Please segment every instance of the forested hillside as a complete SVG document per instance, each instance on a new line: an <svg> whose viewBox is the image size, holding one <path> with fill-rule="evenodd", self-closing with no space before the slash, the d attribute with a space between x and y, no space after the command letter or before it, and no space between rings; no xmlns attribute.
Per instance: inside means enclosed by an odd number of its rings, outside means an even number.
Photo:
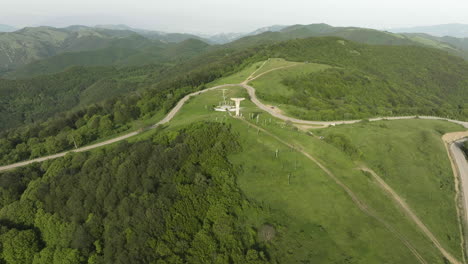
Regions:
<svg viewBox="0 0 468 264"><path fill-rule="evenodd" d="M21 78L27 78L45 74L57 73L65 70L73 66L83 66L87 67L106 66L113 66L121 68L131 66L142 66L150 64L164 64L170 66L185 61L198 55L206 51L209 45L201 41L193 39L187 40L180 43L165 43L152 41L139 36L135 36L126 38L115 40L105 48L97 50L76 52L68 52L40 60L29 63L3 75L2 77L10 79Z"/></svg>
<svg viewBox="0 0 468 264"><path fill-rule="evenodd" d="M139 34L128 30L113 30L80 26L73 26L66 28L53 28L49 27L27 28L12 33L0 33L0 74L10 78L25 77L62 71L66 68L72 66L142 65L153 63L174 62L198 54L209 45L200 40L182 38L177 41L169 42Z"/></svg>
<svg viewBox="0 0 468 264"><path fill-rule="evenodd" d="M10 123L0 133L0 164L8 163L54 153L77 146L82 146L101 138L110 136L132 128L142 128L136 120L144 122L148 125L158 122L154 115L161 116L172 108L175 103L186 94L207 87L204 85L218 78L237 72L254 61L257 50L253 49L226 56L225 52L216 52L184 64L168 68L159 69L152 66L147 66L109 71L104 67L100 75L90 69L76 69L83 74L83 80L75 79L73 70L67 80L55 81L60 76L67 73L40 77L36 81L27 80L4 82L6 86L2 89L7 96L11 91L12 95L7 101L14 101L19 103L9 107L16 112L12 112L7 108L3 109L2 118ZM65 89L61 90L63 82L74 88L75 93L70 93ZM38 94L50 102L50 104L42 104L42 100L36 100ZM38 120L25 119L21 111L29 113L28 117L34 117ZM55 94L59 94L69 101L67 105ZM32 84L38 80L43 80L43 87ZM27 111L28 107L34 109L45 115L38 115L33 111ZM139 89L135 93L127 94L122 93ZM31 84L27 89L20 88L25 84ZM26 123L26 125L17 127L20 123ZM75 106L80 106L76 109L70 109ZM50 117L47 121L43 121L46 117ZM105 99L99 103L99 98Z"/></svg>
<svg viewBox="0 0 468 264"><path fill-rule="evenodd" d="M27 124L43 121L52 116L58 113L70 110L78 106L85 106L105 100L112 99L116 96L122 94L137 90L144 85L150 85L141 80L141 79L162 69L162 66L149 66L142 68L127 68L119 70L114 68L95 67L89 68L77 67L55 75L50 76L46 75L30 79L20 80L15 81L11 80L0 80L0 131L10 128L12 128Z"/></svg>
<svg viewBox="0 0 468 264"><path fill-rule="evenodd" d="M296 25L287 27L275 32L267 32L252 36L245 37L235 41L227 45L232 47L241 48L249 47L261 44L270 44L299 38L303 39L313 37L338 37L352 41L365 44L374 45L419 46L431 47L443 50L459 57L468 58L468 52L458 45L450 45L456 40L450 40L448 44L444 38L435 38L437 37L419 35L418 37L406 34L399 34L371 29L352 27L335 27L325 24L312 24L310 25Z"/></svg>
<svg viewBox="0 0 468 264"><path fill-rule="evenodd" d="M50 154L73 147L76 141L79 147L100 138L124 131L134 126L134 120L146 121L156 114L161 115L167 111L186 93L205 88L208 83L238 71L250 63L272 57L282 57L292 61L308 61L329 65L335 68L320 73L296 74L283 82L295 92L291 97L278 96L273 92L264 94L259 88L259 96L269 101L301 107L290 113L299 117L314 120L328 120L348 118L365 118L380 115L408 115L413 114L445 116L466 120L468 116L466 103L468 78L468 64L463 60L434 49L411 46L374 46L359 44L336 38L312 38L293 40L273 45L258 46L239 52L216 50L167 68L148 66L117 70L102 69L100 74L85 69L77 70L84 77L75 78L73 71L62 76L61 74L41 77L31 80L2 82L6 103L2 107L3 129L12 128L22 124L54 117L46 123L39 122L14 130L5 131L1 136L2 155L0 160L3 164ZM107 97L137 90L140 91L130 96L118 97L93 106L89 105ZM78 105L83 108L58 116L54 115ZM43 82L45 86L37 86Z"/></svg>
<svg viewBox="0 0 468 264"><path fill-rule="evenodd" d="M359 44L335 38L310 38L301 40L293 40L270 46L268 50L269 57L285 58L291 61L307 61L329 65L334 67L325 71L303 74L299 68L287 70L292 73L285 76L281 82L292 91L292 96L281 96L270 86L269 93L259 88L259 96L270 102L286 104L302 108L294 110L294 115L311 120L333 120L347 118L351 119L380 116L421 114L455 118L468 120L468 107L467 103L468 93L468 63L464 60L435 49L412 46L375 46ZM260 86L261 78L252 84ZM269 79L267 74L263 79Z"/></svg>
<svg viewBox="0 0 468 264"><path fill-rule="evenodd" d="M47 264L112 263L228 263L250 264L275 263L268 253L268 242L274 235L274 228L268 225L269 231L263 230L264 226L254 226L246 212L264 215L264 210L247 201L236 185L236 171L227 159L227 155L240 149L236 137L225 124L193 124L177 132L159 132L150 140L132 144L122 143L111 148L91 153L72 154L62 159L11 172L0 174L0 249L0 260L10 264L21 263Z"/></svg>

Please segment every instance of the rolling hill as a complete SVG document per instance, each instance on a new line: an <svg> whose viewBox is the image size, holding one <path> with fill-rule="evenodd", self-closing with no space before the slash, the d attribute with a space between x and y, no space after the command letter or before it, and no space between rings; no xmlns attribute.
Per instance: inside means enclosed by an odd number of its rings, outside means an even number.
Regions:
<svg viewBox="0 0 468 264"><path fill-rule="evenodd" d="M442 38L421 34L398 34L370 29L350 27L335 27L325 24L314 24L310 25L276 26L262 28L247 34L227 34L203 38L188 34L176 34L137 29L121 25L106 25L93 28L81 26L72 26L60 29L47 27L27 28L11 33L0 33L0 74L5 78L22 78L45 74L54 73L72 66L100 66L111 65L115 66L142 65L150 63L164 63L174 61L180 61L199 54L206 50L240 50L260 45L277 43L291 39L326 36L334 36L361 43L373 45L411 45L431 47L439 49L464 58L468 58L467 44L464 39L448 37ZM229 42L227 44L208 47L208 44ZM180 46L185 46L187 50L181 50L180 55L172 56L179 53Z"/></svg>
<svg viewBox="0 0 468 264"><path fill-rule="evenodd" d="M200 40L204 42L210 43L209 39L201 37L197 35L184 33L171 33L159 31L140 29L134 28L124 25L97 25L95 28L103 29L131 31L139 34L149 39L162 41L168 43L176 43L184 41L190 39L196 39Z"/></svg>
<svg viewBox="0 0 468 264"><path fill-rule="evenodd" d="M79 74L88 70L73 71L29 79L3 82L0 90L5 94L2 114L4 129L17 142L27 143L27 138L33 135L41 142L53 135L70 133L61 129L50 131L47 127L56 122L70 124L68 128L79 133L83 144L92 142L97 136L124 130L134 125L134 121L146 122L170 109L184 94L199 90L209 84L238 83L242 81L228 76L256 62L271 58L283 58L301 65L280 71L273 75L266 75L253 81L252 85L258 89L258 96L267 103L278 105L290 115L309 120L328 120L359 119L383 115L433 115L468 120L466 93L468 63L464 60L447 54L437 49L414 46L377 46L361 44L333 37L297 39L271 45L259 46L236 52L216 49L168 67L167 65L116 69L103 68L103 72L109 71L108 75L102 74L94 76L89 68L90 80L82 85L80 80L88 80L87 73L81 78ZM88 111L110 122L108 127L99 132L87 129L90 124L97 128ZM17 160L19 156L12 150L4 162ZM89 110L89 104L102 101L98 110ZM58 144L57 150L69 147L70 142ZM30 150L23 150L22 155L33 157ZM58 95L69 99L56 101ZM314 71L315 65L320 65L320 71ZM139 89L131 96L125 93ZM64 111L72 111L63 116L59 114ZM52 104L42 104L46 98ZM301 64L312 69L305 71ZM33 134L23 134L19 131L28 131ZM50 122L43 123L48 117ZM81 110L72 109L79 106Z"/></svg>
<svg viewBox="0 0 468 264"><path fill-rule="evenodd" d="M374 45L409 45L424 46L436 48L446 51L450 53L464 58L468 58L468 52L462 50L458 47L446 42L442 39L436 39L429 36L428 38L421 36L416 37L371 29L352 27L335 27L325 24L313 24L309 25L295 25L284 28L276 32L267 32L257 35L245 37L227 45L236 48L242 48L249 47L261 44L270 44L292 39L301 38L318 37L331 36L338 37L360 43Z"/></svg>
<svg viewBox="0 0 468 264"><path fill-rule="evenodd" d="M147 38L130 36L98 50L63 53L50 58L50 65L67 65L66 61L94 65L102 60L112 64L130 65L152 55L165 64L128 67L73 67L63 72L21 80L0 80L0 144L0 163L4 164L50 155L129 133L135 135L125 141L88 152L71 152L62 157L0 173L0 262L41 263L216 263L255 264L278 263L422 263L461 263L465 252L455 196L457 191L446 150L440 138L442 134L463 129L458 125L439 120L411 120L363 122L317 130L275 118L250 101L244 87L233 85L227 91L229 97L245 97L242 106L243 118L233 118L229 113L212 111L222 95L220 90L198 91L218 84L243 82L250 76L259 77L251 82L261 99L280 104L279 108L301 118L340 119L346 114L350 117L395 113L451 115L467 119L468 62L438 49L405 44L405 39L395 45L368 45L337 37L298 38L281 42L267 41L244 48L229 45L211 50L204 42L191 39L175 44L158 43L154 47ZM154 128L154 124L189 92L194 94L169 123ZM288 37L301 35L308 28L289 28ZM373 36L367 41L377 41L379 36L357 33L353 37ZM398 199L409 206L406 212ZM136 51L127 47L141 44ZM409 216L408 209L419 221ZM323 32L331 29L320 26Z"/></svg>
<svg viewBox="0 0 468 264"><path fill-rule="evenodd" d="M0 73L9 71L37 60L47 58L65 52L74 52L101 49L106 47L117 38L128 37L137 34L129 31L121 31L97 30L84 27L73 27L62 29L47 27L39 27L37 28L25 28L15 32L7 33L0 33Z"/></svg>
<svg viewBox="0 0 468 264"><path fill-rule="evenodd" d="M270 102L289 106L290 113L303 119L322 120L360 119L373 116L404 115L412 114L446 116L468 120L467 89L468 80L466 76L468 69L468 63L464 60L435 49L412 46L375 46L360 44L329 37L292 40L270 47L268 53L270 57L278 57L300 62L308 61L333 67L315 72L307 72L302 66L285 69L284 74L267 75L253 82L253 86L259 86L259 96Z"/></svg>
<svg viewBox="0 0 468 264"><path fill-rule="evenodd" d="M129 37L116 39L108 43L107 47L100 49L75 52L66 52L47 58L29 63L5 74L1 77L10 79L21 78L28 78L44 74L49 74L61 72L68 68L76 66L94 67L97 66L113 66L117 67L138 66L149 64L164 64L168 66L187 60L206 51L210 45L196 39L190 39L177 43L165 43L158 41L153 41L138 35Z"/></svg>
<svg viewBox="0 0 468 264"><path fill-rule="evenodd" d="M453 37L462 38L468 38L468 25L463 24L459 24L453 23L455 24L448 24L428 26L410 27L406 28L402 28L390 29L391 32L400 33L423 33L428 34L439 37L449 36Z"/></svg>
<svg viewBox="0 0 468 264"><path fill-rule="evenodd" d="M66 28L56 28L48 27L26 28L10 33L0 33L0 76L25 66L25 69L21 69L19 75L26 75L30 72L37 74L54 72L58 69L73 66L87 65L91 66L100 65L130 65L137 64L141 65L156 62L161 57L172 58L175 54L176 60L190 53L195 53L206 46L201 40L191 41L191 35L178 36L179 34L163 36L171 38L170 42L149 33L142 34L128 30L113 30L101 28L93 28L81 26L71 26ZM59 56L48 61L46 60L55 56ZM191 51L189 45L194 45ZM181 56L176 55L181 52ZM139 58L143 60L138 62Z"/></svg>
<svg viewBox="0 0 468 264"><path fill-rule="evenodd" d="M453 46L461 50L468 51L468 38L466 37L462 38L458 38L449 36L438 37L423 33L401 33L404 35L409 37L413 39L418 38L422 41L428 41L432 40L436 42L444 42Z"/></svg>

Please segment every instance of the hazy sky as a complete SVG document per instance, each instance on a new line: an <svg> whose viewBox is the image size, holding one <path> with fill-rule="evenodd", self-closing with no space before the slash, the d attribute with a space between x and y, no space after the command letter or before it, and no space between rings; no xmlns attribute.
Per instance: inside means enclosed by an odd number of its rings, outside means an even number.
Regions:
<svg viewBox="0 0 468 264"><path fill-rule="evenodd" d="M125 24L136 27L165 31L180 32L214 33L221 32L248 32L260 27L276 24L288 25L293 24L327 23L336 26L358 26L382 29L383 28L453 23L463 23L468 24L468 0L462 0L295 0L235 0L229 1L219 0L58 0L6 0L0 6L0 24L7 24L15 26L35 26L39 25L64 26L72 24L90 25L101 24Z"/></svg>

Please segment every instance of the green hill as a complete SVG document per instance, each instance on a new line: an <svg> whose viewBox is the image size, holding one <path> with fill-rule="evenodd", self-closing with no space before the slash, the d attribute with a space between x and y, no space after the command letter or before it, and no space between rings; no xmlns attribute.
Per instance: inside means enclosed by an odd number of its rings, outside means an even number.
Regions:
<svg viewBox="0 0 468 264"><path fill-rule="evenodd" d="M127 37L137 34L129 31L121 32L106 30L99 30L83 27L75 27L60 29L49 27L38 27L36 28L25 28L15 32L7 33L0 33L0 73L5 72L23 65L64 52L71 52L100 49L108 46L116 38Z"/></svg>
<svg viewBox="0 0 468 264"><path fill-rule="evenodd" d="M65 28L39 27L35 28L25 28L15 32L7 33L0 33L0 75L10 72L22 67L27 69L20 69L20 75L24 75L30 72L37 74L48 73L67 66L87 65L91 66L113 64L132 56L138 57L134 59L129 58L128 64L135 64L137 59L144 58L143 62L138 62L139 65L152 62L159 56L171 56L178 53L178 44L185 42L182 46L186 49L192 44L196 46L207 46L201 40L191 41L186 35L180 36L176 34L170 40L146 34L142 34L128 30L113 30L80 26L73 26ZM64 57L54 58L48 61L40 61L66 53ZM158 50L159 47L171 49L166 53ZM97 57L94 62L88 62L93 56ZM67 60L71 60L67 65L63 65ZM172 44L175 47L169 48ZM39 68L44 68L43 72ZM126 64L125 60L122 64Z"/></svg>
<svg viewBox="0 0 468 264"><path fill-rule="evenodd" d="M270 75L266 75L254 81L252 85L258 89L259 96L268 102L281 105L287 112L303 119L316 120L331 120L356 119L379 116L419 114L458 118L468 121L467 89L468 79L466 73L468 69L468 62L435 49L412 46L373 46L360 44L335 38L311 38L288 41L269 47L266 53L270 57L279 57L301 62L308 61L333 67L326 70L317 72L308 72L303 69L307 65L290 68Z"/></svg>
<svg viewBox="0 0 468 264"><path fill-rule="evenodd" d="M157 63L171 65L191 58L205 51L209 45L199 40L191 39L178 43L164 43L157 41L153 41L140 36L134 36L114 40L109 43L106 48L88 51L74 52L67 52L27 64L3 75L4 78L14 79L15 78L26 78L44 74L56 73L73 66L84 66L88 67L103 66L114 66L118 67L131 66L136 66Z"/></svg>
<svg viewBox="0 0 468 264"><path fill-rule="evenodd" d="M204 88L211 82L222 83L240 82L246 78L232 78L228 76L254 62L262 61L270 57L281 57L291 61L301 62L308 61L307 67L313 67L310 71L299 66L268 74L252 82L260 98L270 104L281 105L279 108L294 116L311 120L329 120L358 119L379 116L404 115L426 115L447 116L463 120L468 119L466 100L467 62L436 49L413 46L375 46L360 44L337 38L321 38L298 39L272 45L260 46L236 52L225 50L215 50L171 66L147 66L117 69L103 69L104 74L93 74L93 69L85 69L47 76L41 76L33 79L1 82L3 96L2 129L11 131L6 137L14 144L5 146L5 150L11 150L2 162L16 161L22 157L35 157L31 149L39 144L26 144L29 137L38 138L39 142L44 142L47 138L60 134L64 136L71 133L63 128L47 129L55 124L67 124L68 129L84 138L81 144L87 144L102 136L134 126L136 120L150 123L172 107L184 94ZM111 125L98 131L98 119L109 119ZM60 150L70 147L70 141L63 141L49 151ZM22 142L27 145L20 156L14 149ZM118 96L137 89L139 93L129 96ZM102 101L97 110L88 105ZM313 70L315 63L321 67L320 71ZM79 106L85 110L79 112L73 109ZM24 124L28 125L20 129L12 129ZM66 115L55 115L70 110ZM47 123L38 122L51 118ZM182 49L188 43L180 43Z"/></svg>
<svg viewBox="0 0 468 264"><path fill-rule="evenodd" d="M403 34L399 34L371 29L352 27L335 27L325 24L312 24L310 25L296 25L285 28L277 32L268 32L253 36L246 37L227 45L238 48L254 46L260 44L269 44L287 40L299 38L320 37L331 36L338 37L360 43L374 45L410 45L425 46L437 48L468 59L468 53L462 50L460 50L458 46L454 46L447 43L442 39L435 39L430 36L426 37L420 36L417 38Z"/></svg>
<svg viewBox="0 0 468 264"><path fill-rule="evenodd" d="M193 34L181 33L170 33L158 31L134 28L124 25L97 25L96 28L115 30L121 30L132 31L137 33L149 39L157 40L168 43L177 43L185 41L191 39L196 39L208 43L212 40L203 38Z"/></svg>
<svg viewBox="0 0 468 264"><path fill-rule="evenodd" d="M431 40L435 42L436 43L442 43L440 42L446 43L452 46L461 50L468 51L468 38L459 38L448 36L441 37L433 36L428 34L420 33L401 33L413 39L417 39L418 38L426 40Z"/></svg>
<svg viewBox="0 0 468 264"><path fill-rule="evenodd" d="M144 85L149 85L143 81L148 75L163 68L160 66L146 66L148 67L138 69L126 68L119 70L114 68L102 67L93 67L89 68L75 67L55 75L45 75L23 80L0 80L0 130L17 127L26 124L43 121L56 114L67 111L79 106L83 107L106 100L111 100L116 96L138 90Z"/></svg>
<svg viewBox="0 0 468 264"><path fill-rule="evenodd" d="M8 124L0 134L0 163L5 164L55 153L131 131L143 131L125 142L83 153L71 153L61 158L31 165L0 174L0 262L45 263L232 263L247 264L282 263L426 263L447 264L447 255L461 262L464 254L455 198L456 190L447 153L440 138L443 133L462 130L460 126L440 120L411 120L368 122L332 127L319 131L294 125L273 117L254 106L243 87L229 87L228 97L246 97L242 104L243 118L233 118L225 112L216 112L211 109L220 99L222 91L214 90L190 98L170 123L151 130L140 130L162 118L185 94L210 87L215 83L240 83L257 69L256 76L266 73L251 83L258 90L262 100L271 100L300 111L289 113L310 117L342 119L342 110L357 115L387 113L388 108L398 112L449 114L467 118L465 106L468 62L437 49L414 46L376 46L361 44L335 37L323 37L292 40L234 51L228 48L208 51L201 56L192 56L205 48L201 42L190 40L163 53L172 58L184 52L191 58L161 66L71 68L64 72L22 80L1 80L0 86L0 124ZM373 176L358 169L364 166L374 169L407 205L428 229L423 229L411 218ZM286 58L298 65L267 74L268 70L294 64L282 59L272 59L259 70L265 58ZM30 124L14 128L21 122ZM436 244L426 232L433 234Z"/></svg>
<svg viewBox="0 0 468 264"><path fill-rule="evenodd" d="M440 37L448 36L460 38L464 38L468 37L468 25L464 24L458 24L454 23L452 24L444 24L440 25L424 26L404 28L391 29L392 32L403 33L422 33Z"/></svg>

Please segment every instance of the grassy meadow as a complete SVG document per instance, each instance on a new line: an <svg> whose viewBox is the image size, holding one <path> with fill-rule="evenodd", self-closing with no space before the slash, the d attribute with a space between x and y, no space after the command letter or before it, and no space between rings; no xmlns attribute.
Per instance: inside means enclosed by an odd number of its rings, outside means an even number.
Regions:
<svg viewBox="0 0 468 264"><path fill-rule="evenodd" d="M286 146L274 138L239 120L233 118L226 113L215 112L211 109L221 98L221 90L216 90L191 98L188 102L169 124L167 129L177 129L192 122L204 120L229 123L240 136L242 151L231 157L231 162L239 168L238 185L248 198L271 210L270 215L258 215L253 212L251 220L258 224L271 223L277 228L279 238L264 246L285 250L291 253L284 255L284 263L300 263L306 259L320 262L363 263L416 263L417 259L402 242L401 238L407 241L430 263L444 263L444 259L434 246L370 177L355 168L364 163L380 173L365 154L358 159L349 155L341 149L311 134L297 129L260 111L248 100L242 102L242 112L247 121L259 126L314 156L356 194L359 199L365 202L377 216L391 226L391 231L374 218L362 212L342 189L315 164L298 152ZM399 180L396 173L392 178L382 176L409 204L447 250L461 260L460 236L453 197L453 177L448 163L442 161L437 172L431 169L419 171L426 178L414 177L412 181L415 186L424 186L425 190L419 191L420 197L433 192L433 199L411 199L417 196L409 192L414 190L396 187ZM447 160L443 146L435 139L442 133L461 129L455 125L443 121L406 120L402 121L384 121L356 126L368 125L369 133L375 133L374 129L382 129L378 134L383 138L405 126L405 122L412 125L406 127L406 133L414 139L426 130L433 134L426 147L433 151L429 160L441 158ZM340 126L322 130L313 130L314 134L327 136L330 131L355 127L353 126ZM240 87L229 88L228 96L247 96L246 92ZM418 159L426 158L411 147L407 153ZM381 160L398 160L399 152L392 153ZM445 181L446 189L437 189L437 183ZM443 179L438 178L440 170L445 173ZM406 169L417 168L420 164L416 163ZM434 206L428 211L431 202L440 202ZM367 148L372 149L374 145L369 144ZM380 150L377 145L373 153ZM362 141L367 137L363 132ZM406 170L400 166L400 172Z"/></svg>

